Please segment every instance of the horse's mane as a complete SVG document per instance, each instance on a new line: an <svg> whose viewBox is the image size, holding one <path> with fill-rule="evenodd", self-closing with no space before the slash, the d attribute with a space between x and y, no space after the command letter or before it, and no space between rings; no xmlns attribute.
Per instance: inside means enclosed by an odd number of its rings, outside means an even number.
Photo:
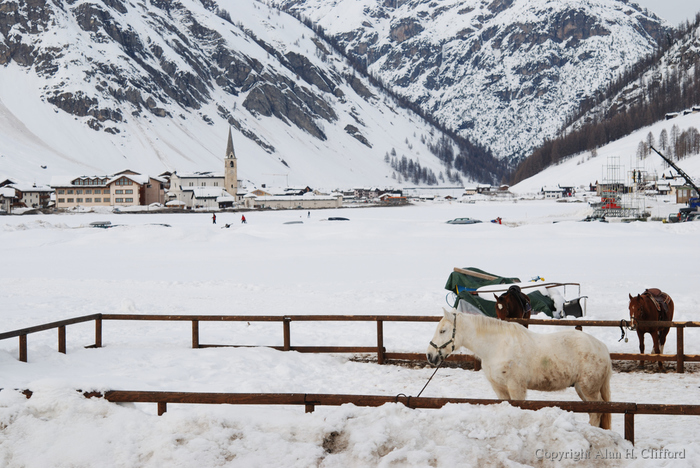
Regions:
<svg viewBox="0 0 700 468"><path fill-rule="evenodd" d="M529 330L516 322L510 322L489 317L488 316L472 314L461 314L464 315L468 315L473 322L475 331L478 336L493 331L515 337L529 336Z"/></svg>

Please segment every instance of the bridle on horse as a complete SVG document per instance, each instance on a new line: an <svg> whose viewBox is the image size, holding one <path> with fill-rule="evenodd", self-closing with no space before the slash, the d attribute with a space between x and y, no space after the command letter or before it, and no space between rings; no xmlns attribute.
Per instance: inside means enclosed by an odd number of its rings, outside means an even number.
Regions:
<svg viewBox="0 0 700 468"><path fill-rule="evenodd" d="M452 336L450 340L440 346L438 346L431 340L429 344L436 349L441 359L439 364L436 366L435 370L417 396L417 397L421 397L420 396L442 365L445 361L446 357L454 351L455 347L455 342L454 340L456 332L456 321L457 315L455 312L454 316ZM452 349L449 353L444 356L442 354L442 349L446 348L446 347L452 343Z"/></svg>
<svg viewBox="0 0 700 468"><path fill-rule="evenodd" d="M454 340L456 332L456 321L457 315L455 312L454 317L452 335L451 339L442 345L438 346L430 340L430 346L434 347L442 361L450 354L455 350L455 342ZM443 356L442 351L445 348L452 343L452 350L448 353Z"/></svg>

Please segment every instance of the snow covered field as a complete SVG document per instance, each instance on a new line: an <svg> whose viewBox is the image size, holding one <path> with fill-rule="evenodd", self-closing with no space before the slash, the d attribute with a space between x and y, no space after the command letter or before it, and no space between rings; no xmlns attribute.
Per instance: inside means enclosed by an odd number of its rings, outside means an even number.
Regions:
<svg viewBox="0 0 700 468"><path fill-rule="evenodd" d="M628 296L656 286L673 296L677 320L699 320L700 298L697 293L700 223L581 223L590 210L586 204L536 201L464 203L428 202L402 208L360 208L336 210L247 212L248 225L240 225L240 213L219 213L213 226L210 214L100 214L0 216L0 332L93 313L194 314L375 314L438 315L446 304L444 285L452 268L474 266L498 275L581 283L590 319L626 319ZM535 412L500 406L449 405L439 410L411 410L393 403L380 408L322 407L307 415L302 407L269 407L173 405L159 418L154 404L120 405L82 398L75 390L111 389L219 392L279 392L417 395L433 370L350 361L350 356L286 353L264 348L192 348L190 323L104 322L102 349L84 349L95 341L93 322L67 327L67 355L57 353L56 330L28 336L28 363L18 362L18 339L0 341L0 456L1 467L98 466L103 467L316 466L557 466L586 464L594 466L700 466L700 417L642 416L635 417L636 447L623 440L623 416L614 414L612 432L589 427L587 415L569 413L553 408ZM700 374L615 373L611 384L614 402L697 404ZM292 345L375 345L375 324L292 323ZM201 343L282 344L281 324L200 323ZM441 368L422 396L496 398L482 373L455 368ZM436 326L431 324L385 324L384 338L387 351L424 352ZM619 342L620 329L587 329L615 352L637 352L637 336ZM573 389L554 393L529 391L528 399L578 400ZM686 331L686 353L700 354L700 331ZM661 217L678 210L678 205L660 202L651 208L652 215ZM446 225L445 220L468 216L486 221L477 225ZM118 226L107 230L87 227L89 222L107 220ZM651 459L652 454L682 452L681 460ZM675 350L675 333L670 333L666 349ZM31 400L11 389L34 390ZM346 216L350 221L326 221L329 216ZM507 225L488 223L499 215ZM536 332L552 332L550 328L532 327Z"/></svg>

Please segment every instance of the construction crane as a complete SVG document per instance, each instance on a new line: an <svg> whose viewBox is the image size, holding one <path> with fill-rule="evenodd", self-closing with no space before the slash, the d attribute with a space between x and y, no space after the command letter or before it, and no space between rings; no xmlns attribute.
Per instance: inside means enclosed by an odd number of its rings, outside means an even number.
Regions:
<svg viewBox="0 0 700 468"><path fill-rule="evenodd" d="M649 147L660 156L666 162L673 168L677 171L680 176L684 178L687 183L694 189L700 197L700 190L691 177L676 165L673 161L666 157L657 150L652 146Z"/></svg>
<svg viewBox="0 0 700 468"><path fill-rule="evenodd" d="M692 187L700 197L700 190L691 177L681 169L672 161L657 150L652 146L649 147L655 152L666 162L677 171L680 176L684 178L688 185ZM700 201L697 197L691 197L688 201L688 208L682 208L676 216L677 221L686 221L693 218L693 212L697 211L697 207ZM676 222L669 218L669 221Z"/></svg>

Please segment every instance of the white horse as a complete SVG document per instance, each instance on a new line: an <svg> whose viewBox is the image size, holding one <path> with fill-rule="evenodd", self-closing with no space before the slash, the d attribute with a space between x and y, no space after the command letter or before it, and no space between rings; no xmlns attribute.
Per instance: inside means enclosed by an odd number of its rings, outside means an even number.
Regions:
<svg viewBox="0 0 700 468"><path fill-rule="evenodd" d="M427 351L427 359L433 365L438 365L454 350L464 347L472 351L481 361L483 370L499 399L525 400L528 389L543 391L558 391L573 385L582 401L610 401L610 381L612 370L609 352L605 344L588 334L573 330L544 334L537 334L516 323L503 321L480 315L460 313L454 309L445 311ZM607 413L589 413L590 425L608 430L611 426L611 415Z"/></svg>

